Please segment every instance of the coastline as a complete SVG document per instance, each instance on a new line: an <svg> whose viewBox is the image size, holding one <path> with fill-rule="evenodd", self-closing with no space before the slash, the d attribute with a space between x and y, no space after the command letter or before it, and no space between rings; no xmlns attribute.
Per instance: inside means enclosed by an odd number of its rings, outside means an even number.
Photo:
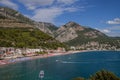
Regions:
<svg viewBox="0 0 120 80"><path fill-rule="evenodd" d="M9 59L0 60L0 66L2 66L16 63L24 61L38 59L45 58L57 56L65 55L69 54L73 54L85 52L96 51L102 51L100 50L83 50L81 51L70 51L62 53L51 53L37 56L23 57L21 58ZM108 50L101 50L104 51L110 51ZM119 49L118 51L120 51Z"/></svg>
<svg viewBox="0 0 120 80"><path fill-rule="evenodd" d="M64 55L76 53L80 52L82 51L67 51L69 52L59 53L51 53L42 55L34 56L24 57L20 58L8 59L0 60L0 66L8 65L9 64L13 64L19 62L30 60L38 59L42 58L46 58L56 56Z"/></svg>

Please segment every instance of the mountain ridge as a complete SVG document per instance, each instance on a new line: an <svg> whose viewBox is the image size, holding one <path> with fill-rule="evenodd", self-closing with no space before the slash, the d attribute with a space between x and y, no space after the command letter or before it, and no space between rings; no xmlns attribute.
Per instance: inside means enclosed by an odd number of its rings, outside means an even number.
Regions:
<svg viewBox="0 0 120 80"><path fill-rule="evenodd" d="M53 31L57 29L57 28L54 24L50 23L42 22L37 22L28 18L20 13L20 12L15 10L8 7L0 7L0 27L12 27L10 28L18 27L22 28L21 27L23 28L30 27L31 28L32 27L33 28L37 28L45 33L50 34L48 35L53 36Z"/></svg>
<svg viewBox="0 0 120 80"><path fill-rule="evenodd" d="M70 46L74 46L76 49L80 49L87 50L85 49L91 50L95 49L98 50L113 50L120 49L120 38L112 37L110 37L103 33L98 30L88 27L83 26L78 24L78 23L71 21L62 26L56 31L56 35L55 38L61 42L62 42Z"/></svg>
<svg viewBox="0 0 120 80"><path fill-rule="evenodd" d="M65 47L65 45L56 40L52 37L47 34L43 31L42 30L42 26L40 24L42 23L36 22L26 17L17 11L13 9L6 7L0 7L0 35L1 33L0 38L0 46L3 47L15 47L22 48L26 47L33 48L39 48L39 47L51 49L56 49L58 47ZM49 24L49 25L53 26L52 24L48 23L44 23L45 25ZM41 26L37 26L38 23ZM46 26L46 30L47 32L47 28ZM49 32L49 29L48 30Z"/></svg>
<svg viewBox="0 0 120 80"><path fill-rule="evenodd" d="M105 44L119 48L120 43L120 39L118 38L116 38L110 37L101 32L100 31L89 27L83 26L73 21L71 21L67 23L66 24L59 27L58 27L51 23L41 22L37 22L26 17L17 11L9 8L4 7L0 7L0 27L4 27L17 28L15 27L22 28L31 28L38 29L43 32L47 34L57 40L70 46L77 46L86 45L94 43L99 44L97 45L103 44L103 45ZM115 46L116 45L118 46Z"/></svg>
<svg viewBox="0 0 120 80"><path fill-rule="evenodd" d="M34 25L33 24L33 20L30 19L26 17L19 12L13 9L6 7L0 7L0 27L33 27Z"/></svg>
<svg viewBox="0 0 120 80"><path fill-rule="evenodd" d="M95 38L99 36L106 36L106 35L97 30L87 27L82 26L75 22L71 21L72 22L69 22L59 28L56 32L56 39L62 41L60 42L65 42L73 39L81 35L81 34L85 36L86 37L91 38ZM64 41L63 39L64 37Z"/></svg>

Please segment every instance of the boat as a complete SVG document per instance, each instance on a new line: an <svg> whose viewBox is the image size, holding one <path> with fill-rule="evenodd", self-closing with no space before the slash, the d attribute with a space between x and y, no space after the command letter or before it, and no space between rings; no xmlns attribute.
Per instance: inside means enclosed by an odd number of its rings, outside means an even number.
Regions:
<svg viewBox="0 0 120 80"><path fill-rule="evenodd" d="M44 78L44 70L41 70L39 73L39 78L42 78L40 79Z"/></svg>

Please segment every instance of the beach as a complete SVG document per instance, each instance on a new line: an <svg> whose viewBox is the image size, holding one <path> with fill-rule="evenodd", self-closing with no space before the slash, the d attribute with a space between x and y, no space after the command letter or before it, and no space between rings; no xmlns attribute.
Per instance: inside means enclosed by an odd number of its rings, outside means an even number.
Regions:
<svg viewBox="0 0 120 80"><path fill-rule="evenodd" d="M6 59L0 60L0 66L11 64L12 64L23 61L31 60L35 59L44 58L56 56L64 55L76 53L81 52L86 52L84 51L67 51L69 52L59 53L52 53L40 55L36 56L32 56L26 57L16 58Z"/></svg>
<svg viewBox="0 0 120 80"><path fill-rule="evenodd" d="M50 57L63 55L72 54L85 52L96 51L102 51L100 50L82 50L80 51L70 51L58 53L54 53L44 54L36 56L30 56L17 58L6 59L0 60L0 66L11 64L17 63L18 62L30 60L37 59ZM104 51L110 51L108 50L101 50ZM119 49L118 51L120 51Z"/></svg>

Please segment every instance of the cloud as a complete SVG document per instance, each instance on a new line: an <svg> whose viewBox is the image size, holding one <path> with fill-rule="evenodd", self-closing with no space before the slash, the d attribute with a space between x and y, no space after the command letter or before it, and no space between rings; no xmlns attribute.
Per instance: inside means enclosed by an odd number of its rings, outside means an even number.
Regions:
<svg viewBox="0 0 120 80"><path fill-rule="evenodd" d="M109 36L115 37L120 36L120 26L111 26L107 27L103 29L97 29L104 33L108 35Z"/></svg>
<svg viewBox="0 0 120 80"><path fill-rule="evenodd" d="M19 5L21 7L20 3L21 4L24 5L23 8L24 6L27 11L31 11L31 14L25 14L30 17L28 18L31 18L36 21L40 21L49 22L55 23L56 18L63 14L67 13L68 12L73 13L71 12L75 12L79 10L83 10L85 8L82 6L77 7L79 6L74 4L78 1L80 0L17 0L15 4L13 1L14 0L1 0L0 3L0 4L5 5L9 7L11 7L15 9L15 8L17 9ZM19 2L20 4L18 4Z"/></svg>
<svg viewBox="0 0 120 80"><path fill-rule="evenodd" d="M107 29L97 29L99 30L105 34L112 37L116 37L120 36L119 33L120 35L120 31L113 30Z"/></svg>
<svg viewBox="0 0 120 80"><path fill-rule="evenodd" d="M32 10L32 11L34 15L30 16L30 18L31 16L33 20L38 21L46 22L50 22L54 23L56 18L61 15L65 13L66 12L73 12L78 11L78 7L74 6L69 6L72 5L78 0L19 0L19 2L23 3L26 7L28 9ZM83 9L83 7L79 7L79 11L81 9Z"/></svg>
<svg viewBox="0 0 120 80"><path fill-rule="evenodd" d="M111 31L107 29L100 30L104 33L110 33Z"/></svg>
<svg viewBox="0 0 120 80"><path fill-rule="evenodd" d="M43 6L47 6L52 5L55 0L19 0L19 2L20 2L26 6L28 10L29 9L32 10L37 8L38 7Z"/></svg>
<svg viewBox="0 0 120 80"><path fill-rule="evenodd" d="M107 29L101 29L95 28L98 30L106 34L111 32L111 30Z"/></svg>
<svg viewBox="0 0 120 80"><path fill-rule="evenodd" d="M106 33L107 35L115 37L115 36L120 36L120 18L114 18L113 20L109 20L109 21L107 21L106 23L111 25L109 25L110 26L105 28L105 29L101 29L101 31L103 31L103 33ZM106 30L105 32L104 30ZM108 30L108 31L107 31Z"/></svg>
<svg viewBox="0 0 120 80"><path fill-rule="evenodd" d="M120 36L120 32L111 31L112 32L106 34L109 36L114 37L119 37Z"/></svg>
<svg viewBox="0 0 120 80"><path fill-rule="evenodd" d="M72 12L76 11L76 8L68 8L54 7L49 7L51 8L47 8L37 9L35 10L34 15L32 18L33 20L45 22L50 22L54 23L55 22L55 18L64 13L65 12Z"/></svg>
<svg viewBox="0 0 120 80"><path fill-rule="evenodd" d="M68 5L75 3L75 2L79 0L57 0L59 4L60 3Z"/></svg>
<svg viewBox="0 0 120 80"><path fill-rule="evenodd" d="M107 24L120 24L120 18L115 18L115 19L107 21Z"/></svg>
<svg viewBox="0 0 120 80"><path fill-rule="evenodd" d="M57 16L62 14L63 12L64 11L60 8L52 7L54 8L48 8L38 9L35 11L35 15L31 18L38 21L50 22L54 22L54 20Z"/></svg>
<svg viewBox="0 0 120 80"><path fill-rule="evenodd" d="M14 9L18 9L18 5L14 3L10 0L0 0L0 4L6 6L10 7Z"/></svg>
<svg viewBox="0 0 120 80"><path fill-rule="evenodd" d="M72 7L67 7L69 8L64 8L63 11L74 12L78 10L78 8ZM81 9L82 9L82 8L81 7Z"/></svg>

